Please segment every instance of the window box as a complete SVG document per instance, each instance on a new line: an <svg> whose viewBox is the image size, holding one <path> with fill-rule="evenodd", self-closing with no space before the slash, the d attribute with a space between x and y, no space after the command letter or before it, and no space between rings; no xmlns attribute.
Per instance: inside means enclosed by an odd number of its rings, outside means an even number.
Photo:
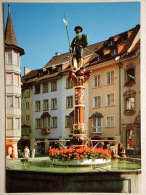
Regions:
<svg viewBox="0 0 146 195"><path fill-rule="evenodd" d="M134 80L130 80L123 85L125 86L130 87L134 86L132 85L136 83L135 82Z"/></svg>
<svg viewBox="0 0 146 195"><path fill-rule="evenodd" d="M134 114L135 114L135 110L129 109L131 110L127 109L124 111L124 114L130 116Z"/></svg>
<svg viewBox="0 0 146 195"><path fill-rule="evenodd" d="M50 129L46 128L42 128L41 131L41 135L48 135L50 133Z"/></svg>

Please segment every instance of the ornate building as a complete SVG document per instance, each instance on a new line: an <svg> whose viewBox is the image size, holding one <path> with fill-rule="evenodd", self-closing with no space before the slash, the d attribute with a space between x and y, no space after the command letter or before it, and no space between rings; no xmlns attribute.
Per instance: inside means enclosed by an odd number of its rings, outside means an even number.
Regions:
<svg viewBox="0 0 146 195"><path fill-rule="evenodd" d="M14 147L15 157L17 157L17 144L21 137L21 76L20 55L24 55L24 51L17 43L15 34L14 30L10 13L10 7L9 5L8 11L8 15L7 22L5 30L5 68L6 88L6 139L10 141Z"/></svg>

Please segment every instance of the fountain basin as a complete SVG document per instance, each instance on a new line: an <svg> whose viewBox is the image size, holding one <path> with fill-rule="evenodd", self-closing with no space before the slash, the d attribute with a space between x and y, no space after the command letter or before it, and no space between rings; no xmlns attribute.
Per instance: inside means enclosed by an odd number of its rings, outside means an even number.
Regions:
<svg viewBox="0 0 146 195"><path fill-rule="evenodd" d="M122 159L122 158L111 160L111 163L106 166L99 166L77 167L57 166L51 165L51 161L49 161L49 158L38 158L33 159L28 159L28 162L21 162L21 160L10 160L6 161L6 192L20 192L18 193L27 192L93 192L128 193L141 193L141 167L140 165L141 161L137 159Z"/></svg>
<svg viewBox="0 0 146 195"><path fill-rule="evenodd" d="M56 159L53 159L53 164L55 165L70 166L87 166L96 165L100 165L108 163L109 163L112 161L109 159L110 160L100 159L91 160L93 159L87 159L83 161L76 160L66 161L60 161Z"/></svg>

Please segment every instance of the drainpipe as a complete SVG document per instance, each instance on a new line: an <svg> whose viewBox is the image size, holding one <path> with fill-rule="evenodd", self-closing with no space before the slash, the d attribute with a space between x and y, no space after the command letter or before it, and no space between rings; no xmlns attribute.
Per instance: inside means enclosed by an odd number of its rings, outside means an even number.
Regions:
<svg viewBox="0 0 146 195"><path fill-rule="evenodd" d="M120 58L122 57L118 56L114 59L117 64L118 64L119 68L119 121L120 127L119 125L120 128L119 130L120 138L121 141L121 129L122 115L122 109L123 111L122 104L121 100L122 102L122 96L121 98L122 92L122 79L121 81L122 77L122 64L120 60Z"/></svg>

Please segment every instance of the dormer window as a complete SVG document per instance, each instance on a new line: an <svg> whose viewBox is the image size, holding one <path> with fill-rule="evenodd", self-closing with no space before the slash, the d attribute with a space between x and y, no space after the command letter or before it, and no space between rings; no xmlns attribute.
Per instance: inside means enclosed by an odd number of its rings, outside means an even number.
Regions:
<svg viewBox="0 0 146 195"><path fill-rule="evenodd" d="M115 49L111 51L111 56L117 55L118 53L118 49Z"/></svg>
<svg viewBox="0 0 146 195"><path fill-rule="evenodd" d="M112 46L114 43L114 41L112 40L108 42L108 46Z"/></svg>

